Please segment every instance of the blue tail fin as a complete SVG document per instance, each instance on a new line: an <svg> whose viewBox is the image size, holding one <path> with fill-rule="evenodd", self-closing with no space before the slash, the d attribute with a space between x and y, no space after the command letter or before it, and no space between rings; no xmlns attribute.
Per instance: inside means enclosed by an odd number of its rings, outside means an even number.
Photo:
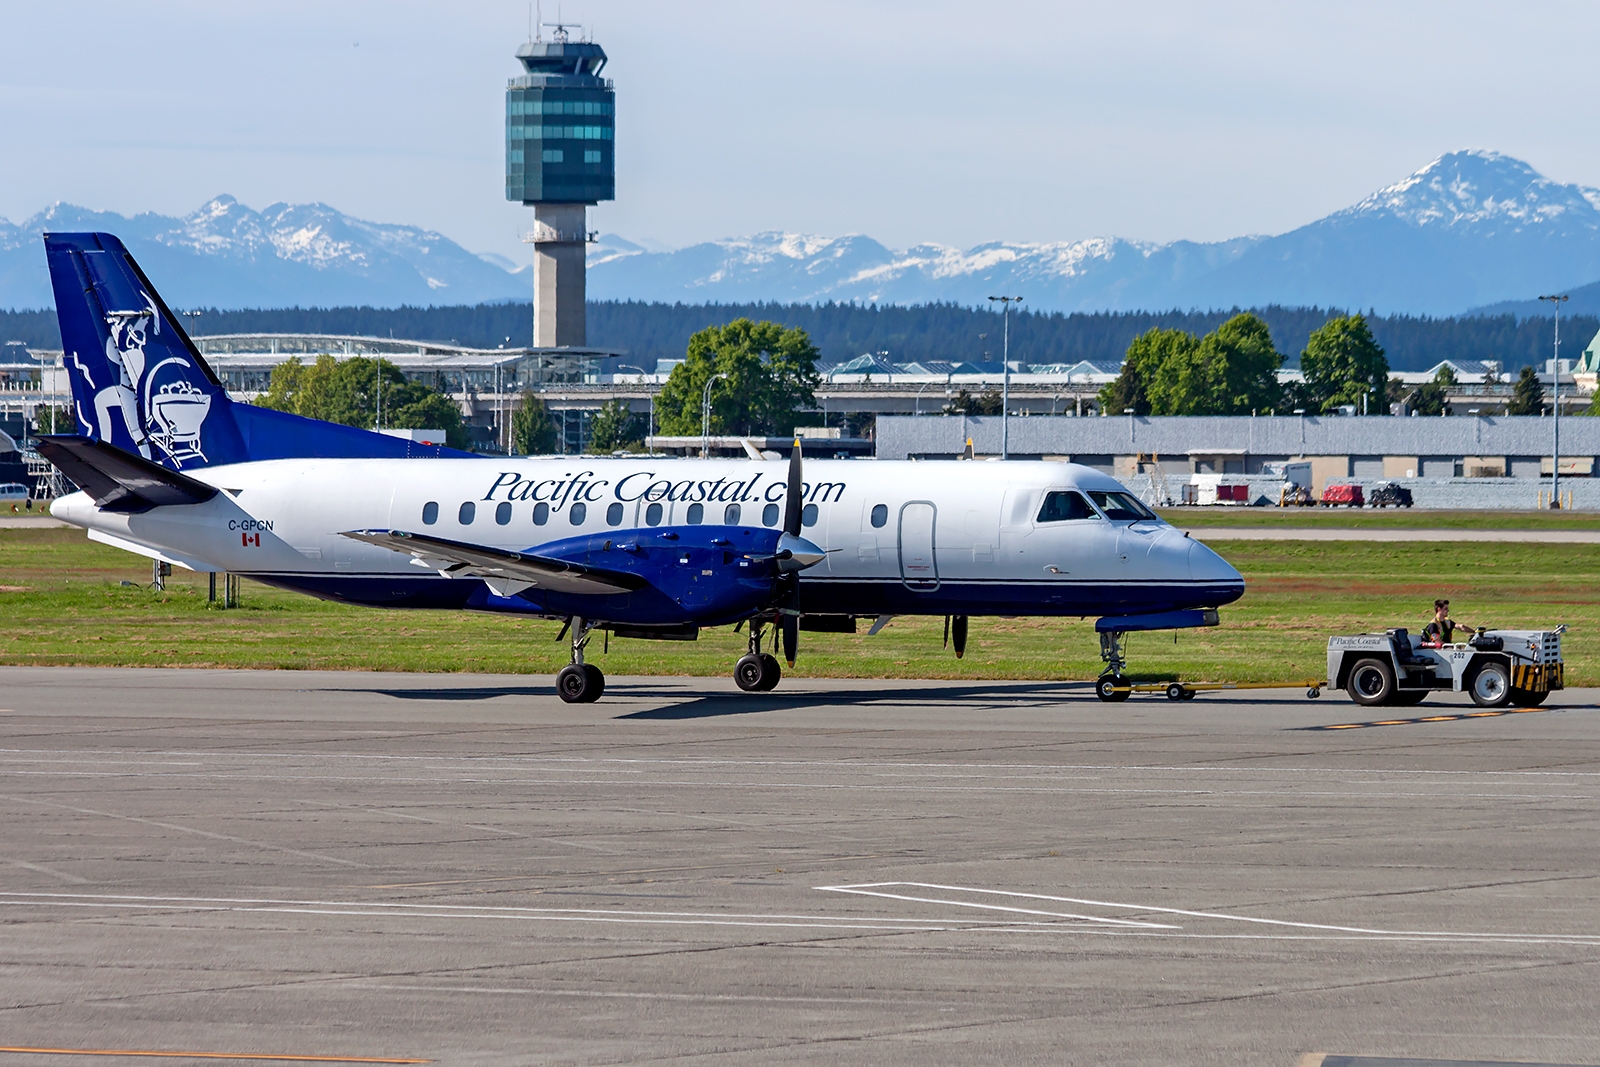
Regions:
<svg viewBox="0 0 1600 1067"><path fill-rule="evenodd" d="M471 455L440 446L420 444L353 427L316 420L233 401L119 239L104 233L53 233L44 237L79 432L176 470L269 459L294 458L397 458Z"/></svg>

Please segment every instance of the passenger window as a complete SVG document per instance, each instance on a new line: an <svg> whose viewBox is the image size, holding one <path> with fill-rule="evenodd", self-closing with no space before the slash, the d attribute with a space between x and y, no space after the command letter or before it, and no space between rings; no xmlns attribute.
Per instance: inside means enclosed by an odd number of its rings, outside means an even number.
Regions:
<svg viewBox="0 0 1600 1067"><path fill-rule="evenodd" d="M510 523L512 516L512 504L509 502L502 502L496 507L495 519L496 523L503 526Z"/></svg>
<svg viewBox="0 0 1600 1067"><path fill-rule="evenodd" d="M870 514L870 521L873 528L881 528L886 525L888 516L888 509L886 504L878 504L873 507Z"/></svg>
<svg viewBox="0 0 1600 1067"><path fill-rule="evenodd" d="M740 522L741 508L739 504L735 503L727 505L724 515L724 525L736 525Z"/></svg>
<svg viewBox="0 0 1600 1067"><path fill-rule="evenodd" d="M422 510L422 522L426 525L432 525L436 523L438 518L439 508L438 503L429 501L425 504Z"/></svg>
<svg viewBox="0 0 1600 1067"><path fill-rule="evenodd" d="M624 515L624 505L619 502L614 502L608 506L606 517L607 524L610 526L618 526L622 523Z"/></svg>
<svg viewBox="0 0 1600 1067"><path fill-rule="evenodd" d="M543 525L548 522L550 510L548 503L540 502L535 505L533 512L533 522L537 525Z"/></svg>
<svg viewBox="0 0 1600 1067"><path fill-rule="evenodd" d="M582 502L574 502L569 509L569 521L572 526L581 526L586 521L586 504Z"/></svg>
<svg viewBox="0 0 1600 1067"><path fill-rule="evenodd" d="M473 523L475 518L475 502L468 501L461 504L458 513L458 521L460 525L469 525Z"/></svg>
<svg viewBox="0 0 1600 1067"><path fill-rule="evenodd" d="M1080 493L1067 491L1054 491L1046 494L1043 504L1038 514L1037 521L1043 523L1096 518L1097 516Z"/></svg>
<svg viewBox="0 0 1600 1067"><path fill-rule="evenodd" d="M816 504L808 504L803 508L802 515L802 524L806 527L810 527L815 526L818 520L818 508Z"/></svg>
<svg viewBox="0 0 1600 1067"><path fill-rule="evenodd" d="M645 517L647 525L652 526L656 526L661 523L663 515L663 509L661 504L657 503L652 503L647 506Z"/></svg>
<svg viewBox="0 0 1600 1067"><path fill-rule="evenodd" d="M688 524L701 524L703 521L704 509L702 504L698 503L694 503L689 506L686 517Z"/></svg>
<svg viewBox="0 0 1600 1067"><path fill-rule="evenodd" d="M769 503L763 508L762 521L764 525L770 527L774 526L778 523L780 515L780 510L778 505L774 503Z"/></svg>
<svg viewBox="0 0 1600 1067"><path fill-rule="evenodd" d="M1143 519L1156 519L1155 515L1139 501L1128 493L1094 491L1090 491L1089 495L1094 502L1110 519L1135 521Z"/></svg>

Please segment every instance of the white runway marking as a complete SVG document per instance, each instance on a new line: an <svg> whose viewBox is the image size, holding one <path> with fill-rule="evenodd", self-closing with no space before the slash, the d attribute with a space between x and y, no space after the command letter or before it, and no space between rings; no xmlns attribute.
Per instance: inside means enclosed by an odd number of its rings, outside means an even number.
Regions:
<svg viewBox="0 0 1600 1067"><path fill-rule="evenodd" d="M1394 930L1281 920L1251 916L1004 890L980 887L897 881L814 887L820 891L841 893L897 900L955 905L1008 911L1009 907L920 897L886 891L901 888L1062 903L1116 910L1265 925L1275 927L1386 939L1415 939L1435 941L1485 941L1523 943L1562 943L1600 946L1600 934L1557 935L1442 931ZM1152 923L1127 923L1177 931L1184 927ZM1107 924L1120 920L1102 919Z"/></svg>

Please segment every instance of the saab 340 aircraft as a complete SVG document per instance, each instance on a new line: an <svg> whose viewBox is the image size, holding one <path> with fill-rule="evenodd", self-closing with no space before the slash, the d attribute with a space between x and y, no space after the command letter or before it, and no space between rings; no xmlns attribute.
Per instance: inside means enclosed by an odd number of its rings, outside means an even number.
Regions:
<svg viewBox="0 0 1600 1067"><path fill-rule="evenodd" d="M762 647L769 631L793 667L800 631L854 632L857 618L875 618L873 633L892 615L946 616L946 638L963 654L969 616L1095 616L1106 668L1096 689L1103 700L1126 699L1121 636L1131 631L1216 625L1218 607L1243 595L1243 577L1210 549L1162 521L1116 480L1086 467L1058 462L802 461L797 441L789 462L575 457L480 457L234 402L120 241L109 234L62 233L44 237L80 434L46 437L39 450L82 490L55 502L52 512L102 542L195 571L226 571L323 598L378 607L486 610L565 620L573 661L557 675L557 692L570 703L598 699L605 678L583 653L596 630L634 638L693 640L701 627L747 624L749 648L733 671L745 691L771 690L782 674L777 659Z"/></svg>

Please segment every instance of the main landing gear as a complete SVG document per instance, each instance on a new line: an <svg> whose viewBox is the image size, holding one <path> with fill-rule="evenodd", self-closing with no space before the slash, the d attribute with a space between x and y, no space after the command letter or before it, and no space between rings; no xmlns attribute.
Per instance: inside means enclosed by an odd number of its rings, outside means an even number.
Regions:
<svg viewBox="0 0 1600 1067"><path fill-rule="evenodd" d="M591 636L592 624L583 618L575 617L569 621L563 632L571 631L572 662L557 674L556 685L559 696L566 703L587 703L597 701L604 691L605 683L604 675L599 668L584 662L584 650Z"/></svg>
<svg viewBox="0 0 1600 1067"><path fill-rule="evenodd" d="M1095 690L1100 700L1108 702L1119 702L1127 700L1131 691L1123 673L1126 662L1122 646L1123 631L1107 631L1100 634L1101 656L1107 667L1097 680Z"/></svg>
<svg viewBox="0 0 1600 1067"><path fill-rule="evenodd" d="M761 651L764 622L753 618L750 622L748 653L737 661L734 670L734 679L741 690L748 692L762 692L772 690L781 679L781 667L776 657ZM775 628L775 645L779 629Z"/></svg>

